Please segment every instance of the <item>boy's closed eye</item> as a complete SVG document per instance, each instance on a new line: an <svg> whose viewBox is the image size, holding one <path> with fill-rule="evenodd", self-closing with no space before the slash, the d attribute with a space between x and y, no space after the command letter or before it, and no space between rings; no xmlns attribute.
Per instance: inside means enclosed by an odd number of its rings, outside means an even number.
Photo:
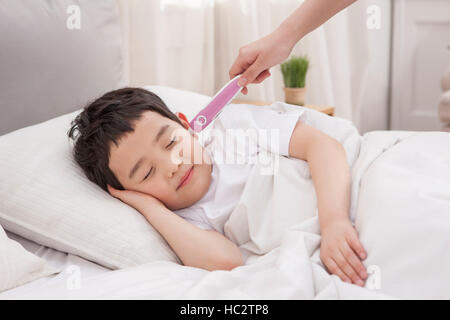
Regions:
<svg viewBox="0 0 450 320"><path fill-rule="evenodd" d="M178 141L176 136L174 136L169 143L165 148L167 149L171 149ZM153 174L155 170L155 169L156 168L152 167L150 169L144 178L143 181L149 179L152 173Z"/></svg>

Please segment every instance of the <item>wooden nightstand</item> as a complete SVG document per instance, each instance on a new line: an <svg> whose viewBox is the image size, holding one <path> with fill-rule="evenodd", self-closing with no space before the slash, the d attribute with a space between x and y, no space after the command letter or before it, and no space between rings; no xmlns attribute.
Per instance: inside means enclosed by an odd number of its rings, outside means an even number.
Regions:
<svg viewBox="0 0 450 320"><path fill-rule="evenodd" d="M331 116L334 116L334 107L328 106L327 106L307 105L303 106L306 107L322 112ZM230 103L239 104L249 104L261 106L265 105L269 105L273 103L271 102L257 101L247 101L235 99Z"/></svg>

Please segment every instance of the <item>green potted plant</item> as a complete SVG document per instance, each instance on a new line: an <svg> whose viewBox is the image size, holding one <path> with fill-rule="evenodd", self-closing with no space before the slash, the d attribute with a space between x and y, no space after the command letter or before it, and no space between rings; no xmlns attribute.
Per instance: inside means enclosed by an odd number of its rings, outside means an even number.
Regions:
<svg viewBox="0 0 450 320"><path fill-rule="evenodd" d="M281 65L281 70L283 75L285 96L285 102L291 104L302 105L303 107L306 92L305 83L306 74L308 69L309 63L309 59L305 56L293 56L288 60Z"/></svg>

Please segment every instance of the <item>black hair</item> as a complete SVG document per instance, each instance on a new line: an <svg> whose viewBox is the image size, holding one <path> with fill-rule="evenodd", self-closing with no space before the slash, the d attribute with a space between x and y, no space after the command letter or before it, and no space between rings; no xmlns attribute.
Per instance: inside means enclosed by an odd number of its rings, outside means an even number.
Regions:
<svg viewBox="0 0 450 320"><path fill-rule="evenodd" d="M182 123L178 118L157 95L145 89L141 88L126 87L105 93L105 94L87 105L83 110L71 123L71 127L67 134L71 139L75 140L73 151L74 158L80 166L89 180L95 183L107 192L107 184L119 190L124 190L124 188L109 167L110 148L111 142L117 146L121 137L127 133L134 131L134 122L141 119L143 113L147 111L153 111L180 124Z"/></svg>

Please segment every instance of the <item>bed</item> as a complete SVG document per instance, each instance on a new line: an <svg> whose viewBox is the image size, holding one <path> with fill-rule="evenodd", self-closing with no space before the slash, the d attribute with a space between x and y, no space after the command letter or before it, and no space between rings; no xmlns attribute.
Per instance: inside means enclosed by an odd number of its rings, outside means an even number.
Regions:
<svg viewBox="0 0 450 320"><path fill-rule="evenodd" d="M31 9L28 2L13 0L0 3L0 34L7 44L0 60L3 72L1 76L0 161L0 224L17 250L25 250L39 260L39 267L50 270L39 274L30 269L25 280L0 292L0 299L399 299L450 299L449 274L450 256L450 132L374 131L361 135L349 121L307 109L305 121L339 140L345 148L352 175L352 196L350 216L368 253L365 263L370 275L364 288L342 282L338 277L328 274L319 257L320 236L315 195L307 162L268 154L270 161L279 165L280 173L276 176L260 176L256 169L247 183L241 199L225 226L225 234L240 247L246 264L231 271L208 271L183 265L159 235L137 212L114 199L86 180L70 158L70 144L64 136L70 121L85 103L102 93L126 85L127 74L122 23L118 5L115 1L89 2L80 0L84 10L91 10L79 34L57 28L67 17L66 9L73 1L34 2ZM189 119L211 98L197 93L156 85L143 86L159 95L173 111L183 112ZM70 65L64 62L70 48L89 45L89 50L77 53ZM276 102L270 107L282 112L295 112L298 107ZM24 20L29 25L45 25L50 29L17 28ZM50 57L42 54L42 48L55 54ZM37 47L34 37L46 40ZM46 33L54 33L53 38L41 36ZM49 11L54 19L46 23ZM260 185L257 195L250 191ZM11 259L4 255L0 262Z"/></svg>

